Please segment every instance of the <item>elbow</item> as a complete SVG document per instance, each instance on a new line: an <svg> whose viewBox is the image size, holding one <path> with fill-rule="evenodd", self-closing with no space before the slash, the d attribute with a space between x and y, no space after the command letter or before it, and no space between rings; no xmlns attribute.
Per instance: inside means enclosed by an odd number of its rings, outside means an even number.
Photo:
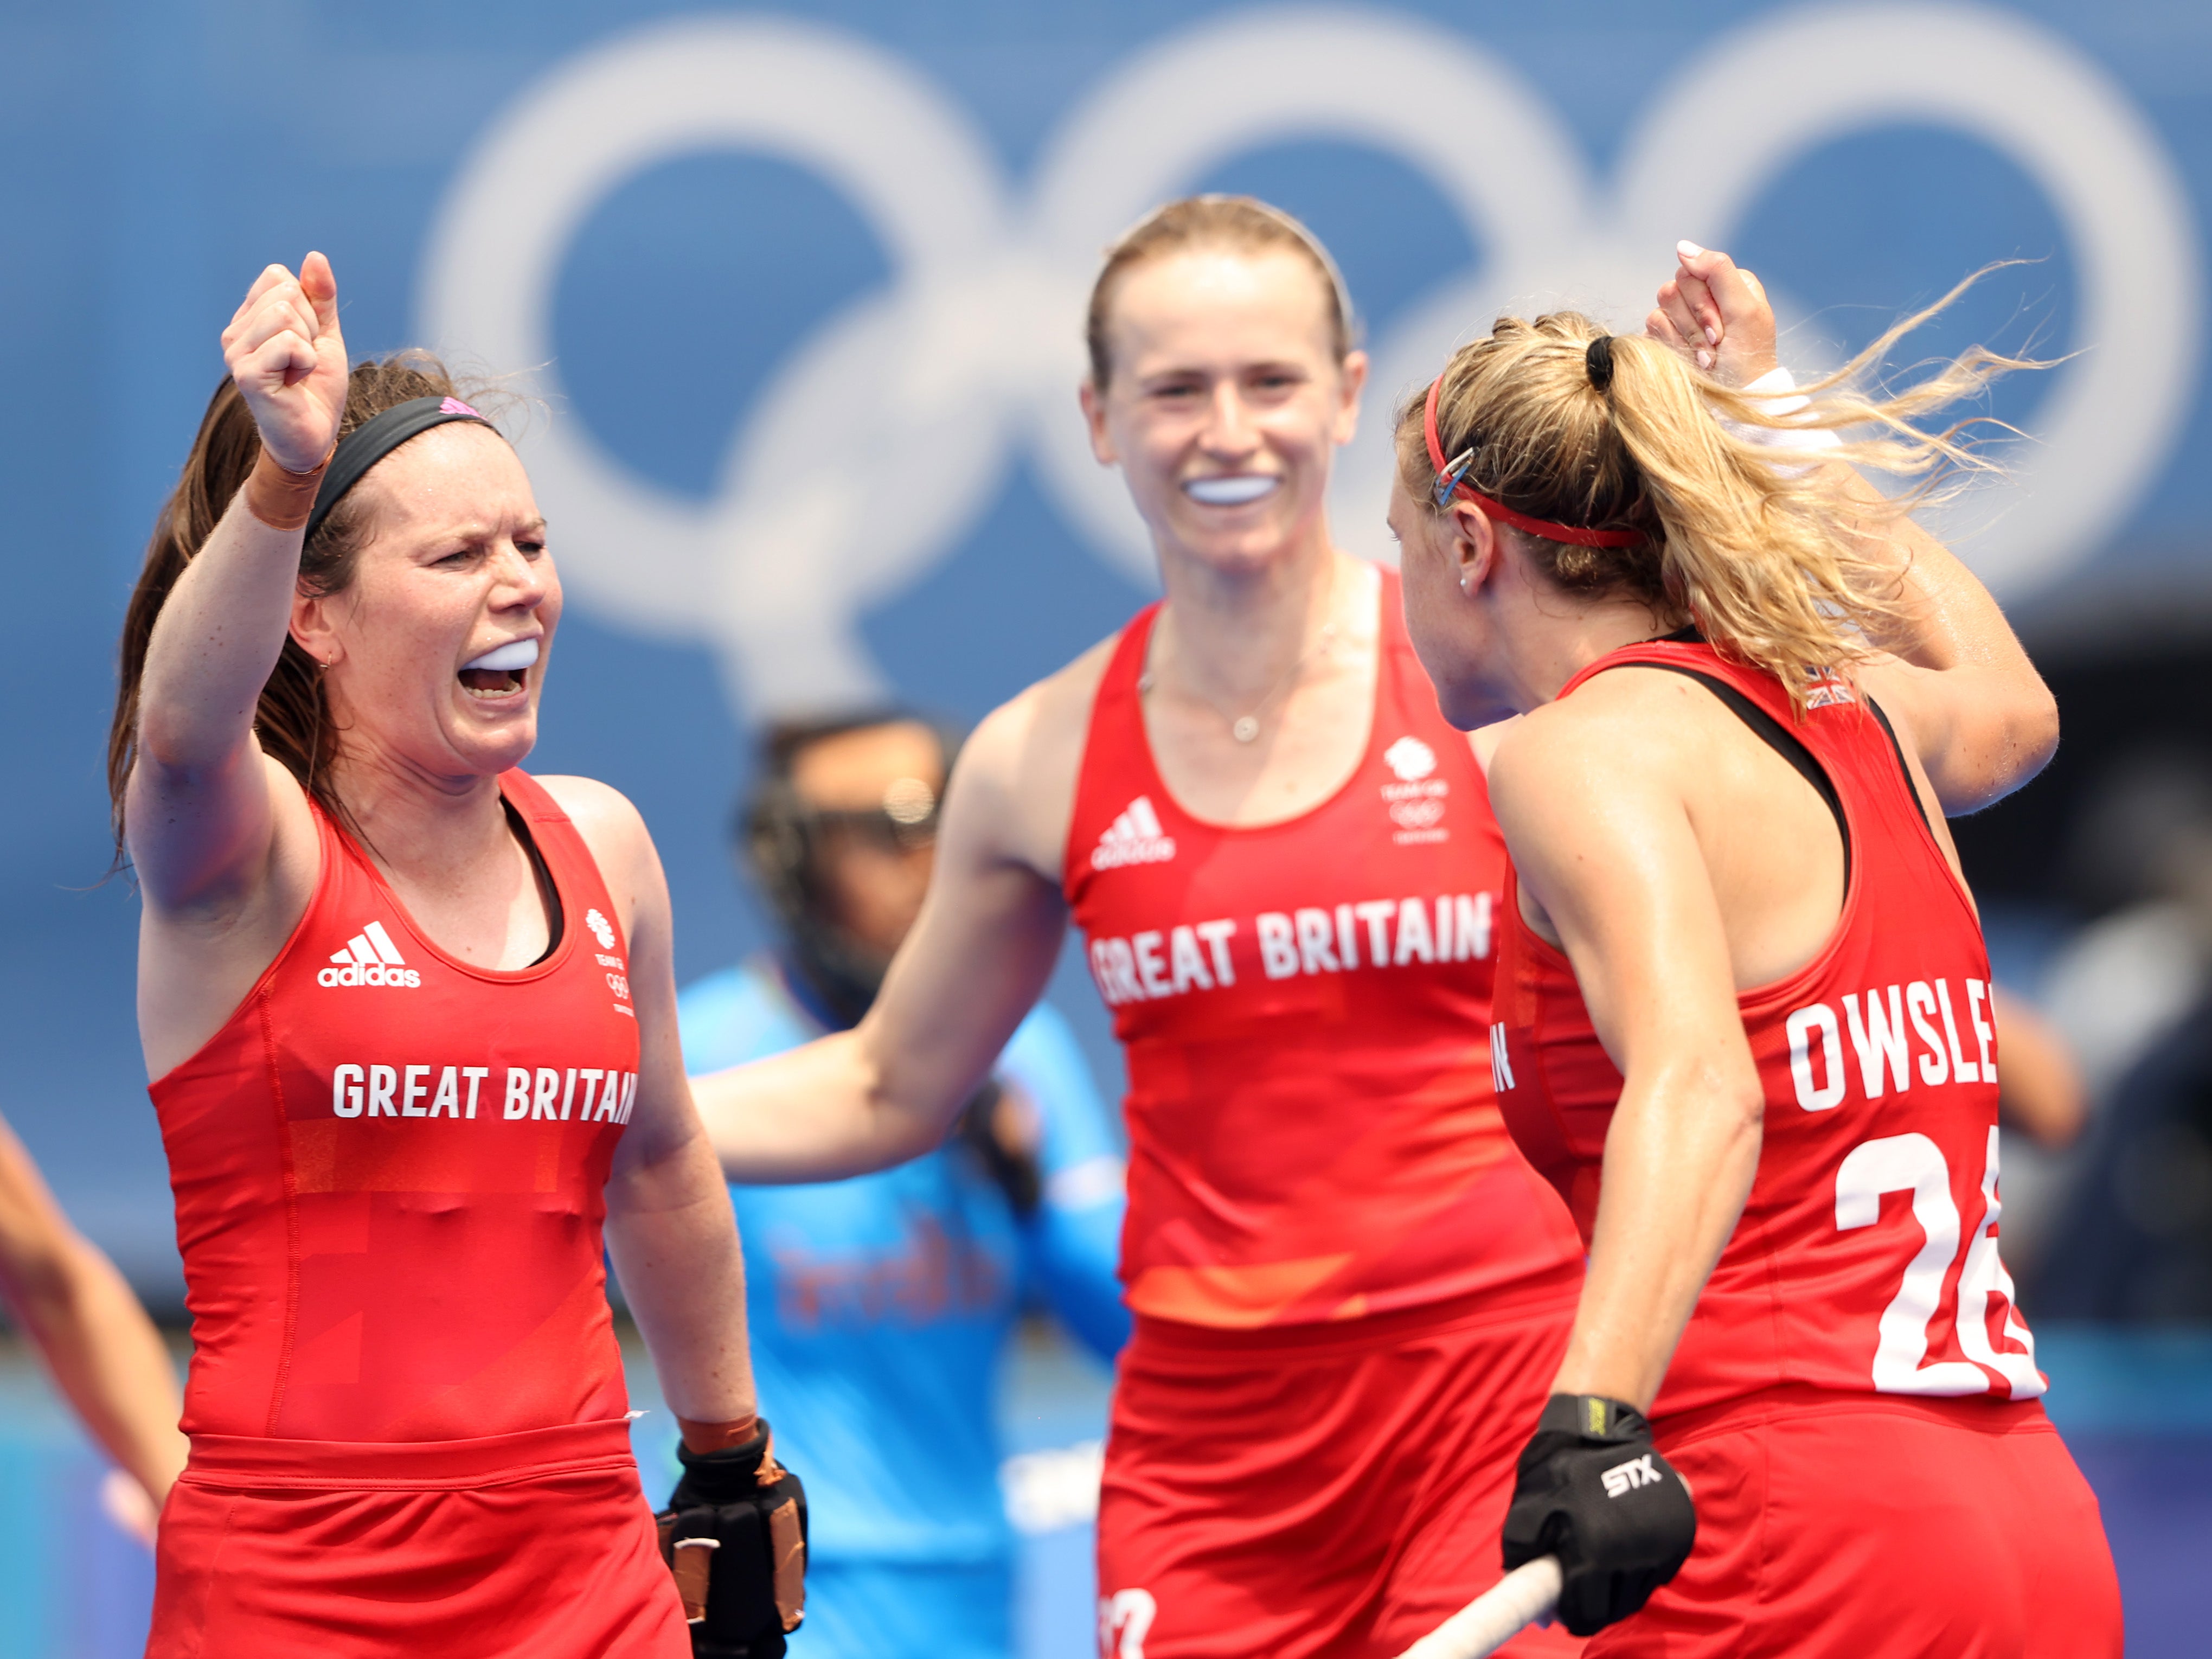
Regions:
<svg viewBox="0 0 2212 1659"><path fill-rule="evenodd" d="M2003 747L1996 774L1979 792L1969 810L1979 810L2018 790L2039 775L2055 755L2059 741L2059 714L2056 698L2040 678L2031 672L2013 698L2005 715Z"/></svg>
<svg viewBox="0 0 2212 1659"><path fill-rule="evenodd" d="M237 761L242 752L234 738L227 745L212 744L204 726L178 712L149 708L142 712L132 744L133 769L145 772L165 793L202 787Z"/></svg>
<svg viewBox="0 0 2212 1659"><path fill-rule="evenodd" d="M5 1264L4 1284L8 1297L26 1330L35 1338L43 1338L66 1323L70 1310L79 1298L78 1273L67 1247L59 1243L14 1255Z"/></svg>
<svg viewBox="0 0 2212 1659"><path fill-rule="evenodd" d="M2038 775L2055 756L2059 743L2060 720L2057 699L2039 677L2035 681L2033 696L2024 700L2024 706L2019 719L2019 740L2023 763L2017 783L2024 783Z"/></svg>

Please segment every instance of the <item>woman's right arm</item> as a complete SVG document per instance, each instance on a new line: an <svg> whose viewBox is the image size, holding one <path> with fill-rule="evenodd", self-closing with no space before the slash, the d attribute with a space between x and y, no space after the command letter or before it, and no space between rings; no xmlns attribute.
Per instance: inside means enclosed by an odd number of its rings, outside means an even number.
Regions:
<svg viewBox="0 0 2212 1659"><path fill-rule="evenodd" d="M168 594L149 642L141 685L135 757L125 802L131 860L149 911L228 916L250 902L270 862L276 823L270 768L252 733L257 702L289 633L307 512L343 415L349 376L331 266L320 253L309 253L298 276L275 264L262 272L222 336L226 362L255 419L264 448L254 473Z"/></svg>
<svg viewBox="0 0 2212 1659"><path fill-rule="evenodd" d="M1052 843L1033 778L1041 687L989 716L963 746L947 791L930 890L915 924L898 951L872 1010L858 1026L769 1059L692 1079L693 1095L729 1179L741 1183L771 1184L835 1180L886 1167L919 1155L941 1140L1049 979L1066 927L1066 908L1060 890L1040 869L1042 847Z"/></svg>

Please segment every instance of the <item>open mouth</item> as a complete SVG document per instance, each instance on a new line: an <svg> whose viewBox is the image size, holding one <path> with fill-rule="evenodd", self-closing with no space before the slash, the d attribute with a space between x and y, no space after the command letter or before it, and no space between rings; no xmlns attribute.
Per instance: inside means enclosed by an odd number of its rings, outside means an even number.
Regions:
<svg viewBox="0 0 2212 1659"><path fill-rule="evenodd" d="M1201 504L1233 507L1251 504L1273 493L1283 482L1279 476L1267 474L1227 474L1200 477L1185 480L1182 487L1187 495Z"/></svg>
<svg viewBox="0 0 2212 1659"><path fill-rule="evenodd" d="M461 684L473 696L488 699L507 696L523 689L525 673L539 660L539 641L534 637L514 641L483 654L464 665L458 673Z"/></svg>

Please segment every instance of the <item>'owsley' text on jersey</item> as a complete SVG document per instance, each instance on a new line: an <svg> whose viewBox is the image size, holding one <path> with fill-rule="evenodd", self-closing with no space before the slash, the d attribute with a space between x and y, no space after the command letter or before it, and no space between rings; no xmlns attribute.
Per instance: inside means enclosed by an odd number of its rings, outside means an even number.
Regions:
<svg viewBox="0 0 2212 1659"><path fill-rule="evenodd" d="M1404 634L1395 574L1383 573L1374 722L1357 771L1333 796L1298 818L1253 830L1231 829L1192 818L1173 799L1152 759L1139 684L1158 610L1139 617L1119 641L1093 704L1066 860L1066 887L1095 981L1127 1051L1131 1152L1122 1269L1130 1305L1141 1315L1218 1328L1311 1323L1424 1306L1479 1291L1553 1293L1577 1273L1581 1250L1561 1206L1509 1145L1490 1090L1486 1030L1504 850L1468 740L1445 725Z"/></svg>
<svg viewBox="0 0 2212 1659"><path fill-rule="evenodd" d="M1641 664L1689 672L1735 690L1795 737L1834 787L1848 842L1850 878L1839 921L1824 949L1798 972L1738 999L1765 1096L1762 1153L1751 1195L1678 1346L1653 1414L1668 1416L1787 1383L1862 1393L2029 1400L2045 1389L1998 1252L1997 1051L1985 951L1975 913L1924 821L1900 754L1872 706L1832 685L1801 720L1772 677L1727 663L1705 646L1660 641L1610 654L1571 681L1562 696L1607 668ZM1604 1139L1622 1080L1598 1042L1566 959L1527 928L1510 887L1502 906L1494 1070L1508 1123L1528 1156L1565 1194L1586 1237L1594 1225Z"/></svg>
<svg viewBox="0 0 2212 1659"><path fill-rule="evenodd" d="M614 908L582 838L541 787L518 771L501 780L514 822L526 829L559 900L559 934L545 958L521 970L487 970L448 956L419 932L362 851L318 811L322 872L306 914L282 952L223 1027L200 1051L152 1086L169 1154L196 1346L183 1425L192 1433L354 1442L460 1439L622 1417L628 1402L603 1287L603 1191L616 1145L635 1108L640 1045Z"/></svg>

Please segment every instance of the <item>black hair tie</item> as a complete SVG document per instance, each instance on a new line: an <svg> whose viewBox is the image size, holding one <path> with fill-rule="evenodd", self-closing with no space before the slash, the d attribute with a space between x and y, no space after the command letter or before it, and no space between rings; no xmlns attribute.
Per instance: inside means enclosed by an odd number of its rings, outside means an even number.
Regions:
<svg viewBox="0 0 2212 1659"><path fill-rule="evenodd" d="M1613 375L1612 336L1602 336L1590 341L1586 352L1586 369L1591 386L1601 393L1608 392Z"/></svg>

